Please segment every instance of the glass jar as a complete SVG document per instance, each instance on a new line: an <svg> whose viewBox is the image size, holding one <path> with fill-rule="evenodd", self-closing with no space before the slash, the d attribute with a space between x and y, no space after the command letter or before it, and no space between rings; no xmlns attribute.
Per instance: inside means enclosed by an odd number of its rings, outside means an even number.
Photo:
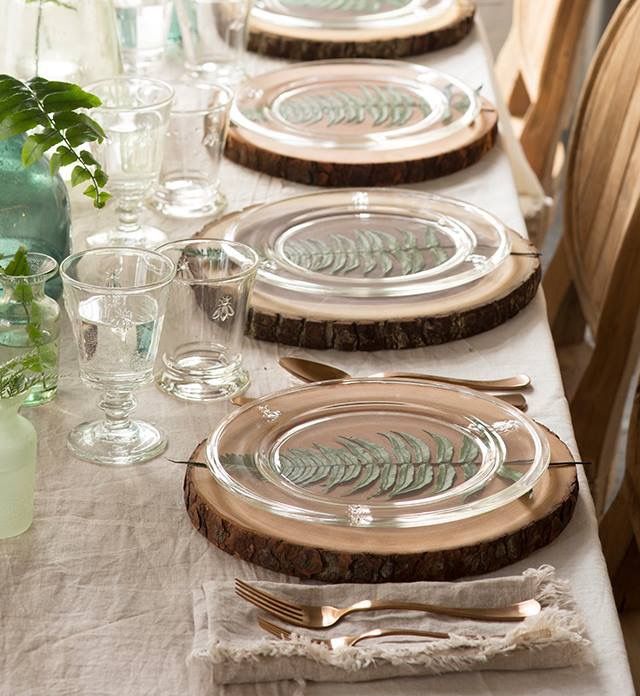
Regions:
<svg viewBox="0 0 640 696"><path fill-rule="evenodd" d="M20 246L26 247L28 251L46 254L52 257L59 263L70 253L70 206L67 188L59 175L51 176L48 161L43 159L29 167L24 167L21 160L21 152L24 136L17 136L0 142L0 230L0 256L12 256ZM47 293L58 298L62 288L60 278L56 275L47 285Z"/></svg>
<svg viewBox="0 0 640 696"><path fill-rule="evenodd" d="M14 537L26 531L31 525L33 517L34 491L37 449L37 436L33 425L24 417L18 411L24 399L24 395L7 398L0 398L0 539Z"/></svg>
<svg viewBox="0 0 640 696"><path fill-rule="evenodd" d="M0 271L0 285L2 292L0 296L0 370L7 374L8 370L23 370L28 376L41 371L43 375L29 391L24 402L27 406L39 405L52 400L56 394L58 378L58 348L60 307L57 302L45 294L45 282L57 274L58 264L52 257L42 254L29 252L27 258L31 271L31 275L9 276Z"/></svg>
<svg viewBox="0 0 640 696"><path fill-rule="evenodd" d="M5 72L25 81L37 75L52 80L60 80L83 85L121 73L121 65L114 8L111 0L67 0L56 2L45 0L2 0L3 20L0 24L0 64Z"/></svg>

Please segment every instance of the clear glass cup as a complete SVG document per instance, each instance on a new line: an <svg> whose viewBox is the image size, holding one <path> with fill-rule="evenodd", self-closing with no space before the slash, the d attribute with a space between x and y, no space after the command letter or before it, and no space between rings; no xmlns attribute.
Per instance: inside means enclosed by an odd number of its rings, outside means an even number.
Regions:
<svg viewBox="0 0 640 696"><path fill-rule="evenodd" d="M141 223L139 219L144 198L158 180L162 162L166 129L168 125L173 95L172 87L162 81L136 77L122 77L100 81L86 88L101 99L102 105L92 111L92 115L103 127L107 136L102 144L93 144L94 155L102 164L109 176L108 190L116 197L119 221L116 227L101 230L89 236L86 241L89 246L117 246L154 247L166 241L167 237L164 232L153 226Z"/></svg>
<svg viewBox="0 0 640 696"><path fill-rule="evenodd" d="M45 284L58 274L58 265L55 259L45 254L29 252L26 257L32 274L23 276L9 276L0 271L0 375L23 371L30 378L34 371L39 374L37 383L31 387L23 400L25 406L36 406L50 401L56 396L58 381L58 349L60 308L57 302L45 294Z"/></svg>
<svg viewBox="0 0 640 696"><path fill-rule="evenodd" d="M177 267L176 276L170 287L166 324L162 336L160 349L161 366L157 379L158 385L166 392L182 399L197 401L207 401L233 396L245 390L249 383L249 374L242 366L242 345L251 293L260 258L251 248L239 243L213 239L196 240L188 239L163 245L158 251L171 259Z"/></svg>
<svg viewBox="0 0 640 696"><path fill-rule="evenodd" d="M186 68L203 80L224 81L234 84L245 76L244 63L248 37L247 23L252 4L252 0L174 0L181 32Z"/></svg>
<svg viewBox="0 0 640 696"><path fill-rule="evenodd" d="M229 89L219 85L177 83L172 85L175 93L169 127L166 135L164 156L159 185L151 198L151 205L165 215L181 218L189 218L214 215L223 211L226 205L226 198L220 190L219 171L227 130L230 105L233 95Z"/></svg>
<svg viewBox="0 0 640 696"><path fill-rule="evenodd" d="M103 420L82 423L72 430L68 438L68 446L75 455L82 459L100 464L125 466L146 461L158 455L165 449L167 442L163 433L151 424L129 418L136 404L132 391L153 380L153 368L166 307L169 286L175 274L175 266L167 256L148 250L132 248L100 248L74 254L63 261L61 268L65 303L79 351L80 375L85 383L103 392L99 405L106 415Z"/></svg>
<svg viewBox="0 0 640 696"><path fill-rule="evenodd" d="M118 25L118 33L125 72L133 74L144 74L158 66L162 61L167 44L173 8L172 0L114 0Z"/></svg>
<svg viewBox="0 0 640 696"><path fill-rule="evenodd" d="M25 0L2 0L0 15L0 64L2 71L21 79L29 79L37 75L48 79L74 82L82 85L119 74L122 70L118 41L114 8L111 0L66 0L55 2L37 2Z"/></svg>

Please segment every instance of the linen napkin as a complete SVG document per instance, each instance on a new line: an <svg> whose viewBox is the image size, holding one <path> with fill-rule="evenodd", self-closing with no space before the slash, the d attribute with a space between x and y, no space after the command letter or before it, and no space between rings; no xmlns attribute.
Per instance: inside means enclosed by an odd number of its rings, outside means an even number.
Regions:
<svg viewBox="0 0 640 696"><path fill-rule="evenodd" d="M543 607L540 614L518 622L480 622L416 612L394 611L368 612L353 614L334 627L320 631L292 627L274 618L269 619L297 633L293 640L279 640L264 632L255 622L260 611L235 595L233 582L208 581L193 593L195 637L188 663L200 685L199 691L213 693L216 685L296 680L300 686L305 680L351 682L472 670L520 670L564 667L590 661L589 641L566 582L558 579L552 566L543 566L515 576L451 583L425 582L366 585L309 585L263 582L253 583L266 591L303 603L342 606L364 599L392 599L469 607L500 606L535 597ZM310 637L329 637L392 627L448 632L451 638L409 643L393 638L366 641L357 646L335 651L309 641Z"/></svg>

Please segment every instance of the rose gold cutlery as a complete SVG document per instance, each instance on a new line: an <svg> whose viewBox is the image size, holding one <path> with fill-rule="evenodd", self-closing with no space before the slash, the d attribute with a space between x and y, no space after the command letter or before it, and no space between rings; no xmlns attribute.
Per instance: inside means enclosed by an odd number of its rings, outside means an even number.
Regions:
<svg viewBox="0 0 640 696"><path fill-rule="evenodd" d="M417 380L428 380L468 387L476 390L503 391L512 391L527 387L531 382L530 377L524 374L493 380L480 380L448 377L401 371L390 371L372 374L368 377L381 378L405 378ZM352 376L345 371L330 365L302 358L288 356L279 358L279 365L291 374L308 383L337 379L347 379Z"/></svg>
<svg viewBox="0 0 640 696"><path fill-rule="evenodd" d="M351 647L364 640L382 637L393 636L404 636L423 637L437 639L446 639L450 637L447 633L396 628L388 629L376 629L363 633L355 635L347 635L326 639L310 638L311 642L327 646L331 650L346 647ZM291 638L292 633L283 627L276 625L259 616L258 621L259 626L267 632L281 639L286 640Z"/></svg>
<svg viewBox="0 0 640 696"><path fill-rule="evenodd" d="M384 610L410 610L483 621L521 621L540 612L541 606L534 598L508 606L493 608L470 608L448 607L435 604L394 601L374 601L366 600L344 607L336 607L328 605L306 605L278 597L236 578L236 594L242 598L287 623L308 628L326 628L334 625L348 615L356 612Z"/></svg>

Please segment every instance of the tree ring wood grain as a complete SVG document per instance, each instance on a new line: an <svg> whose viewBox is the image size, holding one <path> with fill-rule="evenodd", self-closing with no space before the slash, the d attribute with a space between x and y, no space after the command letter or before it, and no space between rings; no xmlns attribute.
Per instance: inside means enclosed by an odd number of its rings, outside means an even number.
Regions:
<svg viewBox="0 0 640 696"><path fill-rule="evenodd" d="M489 102L481 97L482 106L477 118L467 127L441 140L419 146L390 151L361 150L339 151L328 149L305 149L258 135L231 123L226 141L225 155L234 162L263 173L308 185L335 187L387 186L418 182L451 174L474 164L493 148L497 138L498 110Z"/></svg>
<svg viewBox="0 0 640 696"><path fill-rule="evenodd" d="M289 29L262 22L252 16L250 23L249 50L264 55L296 61L354 58L374 58L393 59L422 54L451 46L459 42L470 33L474 22L475 4L469 0L458 0L452 8L440 17L397 30L384 29L376 31L360 31L357 41L353 39L354 31L343 31L312 30L299 28Z"/></svg>
<svg viewBox="0 0 640 696"><path fill-rule="evenodd" d="M578 483L576 467L550 469L535 487L531 498L525 496L500 509L484 515L438 526L402 529L325 527L279 517L248 505L220 487L207 468L188 466L184 482L184 501L194 527L217 547L232 555L279 573L326 582L399 582L423 580L447 581L466 576L488 573L520 560L553 541L567 525L573 515L578 495ZM548 430L552 461L569 461L573 459L567 446ZM204 442L192 454L192 460L202 461Z"/></svg>

